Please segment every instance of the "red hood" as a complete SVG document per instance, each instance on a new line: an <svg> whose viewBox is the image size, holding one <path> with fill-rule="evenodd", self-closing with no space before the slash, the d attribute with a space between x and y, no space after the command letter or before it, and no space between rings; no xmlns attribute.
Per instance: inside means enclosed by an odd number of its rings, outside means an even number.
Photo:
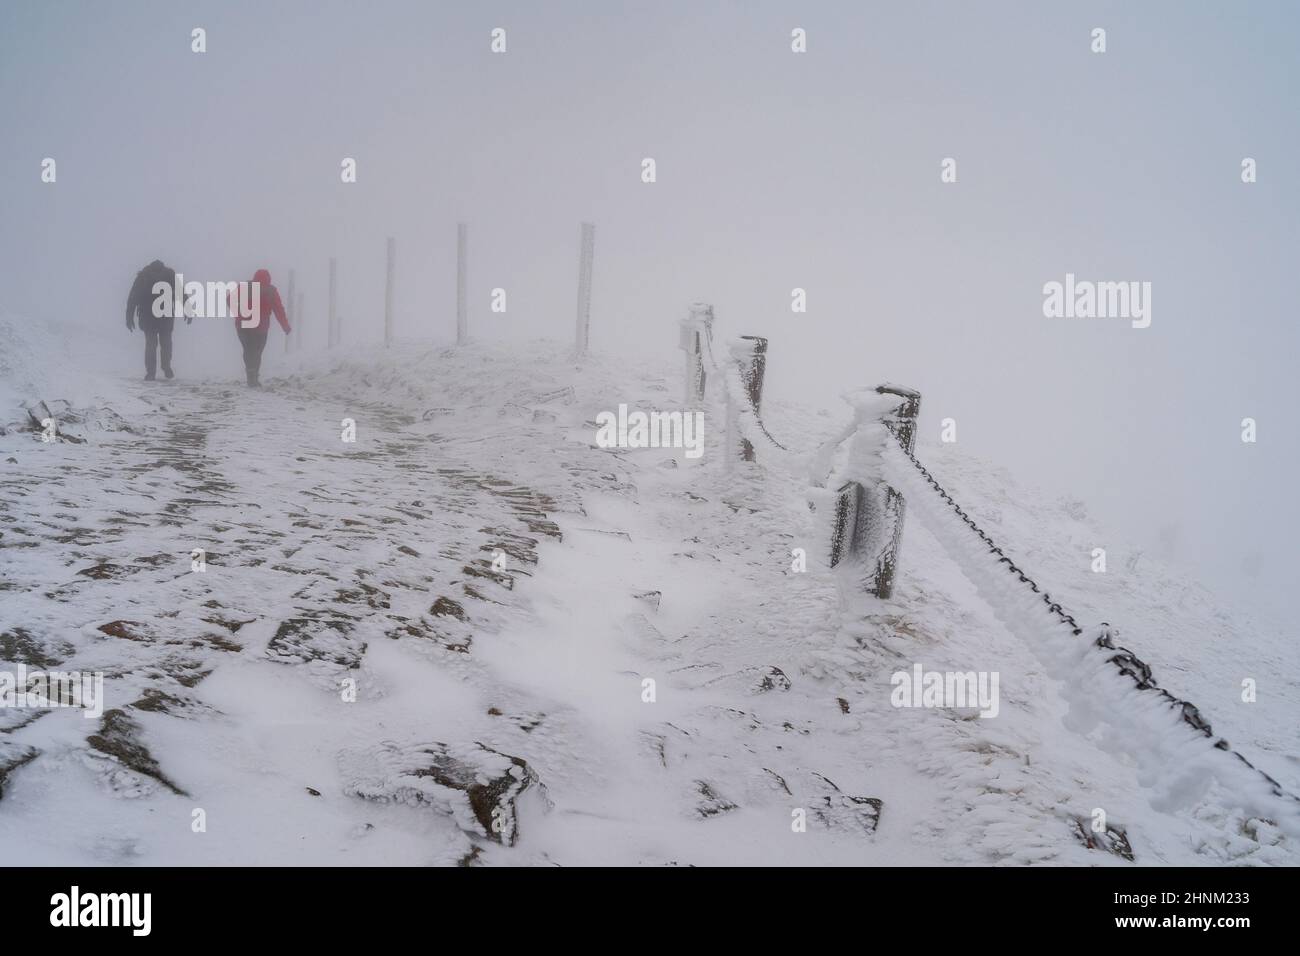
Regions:
<svg viewBox="0 0 1300 956"><path fill-rule="evenodd" d="M271 277L269 271L265 269L260 269L255 272L253 279L254 282L267 285L271 284Z"/></svg>

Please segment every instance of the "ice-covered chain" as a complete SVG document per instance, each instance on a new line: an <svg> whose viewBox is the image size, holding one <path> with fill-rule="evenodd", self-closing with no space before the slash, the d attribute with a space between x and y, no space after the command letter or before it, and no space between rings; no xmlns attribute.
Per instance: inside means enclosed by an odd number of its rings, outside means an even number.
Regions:
<svg viewBox="0 0 1300 956"><path fill-rule="evenodd" d="M900 439L899 447L925 480L944 502L948 504L961 520L1016 577L1040 596L1048 611L1069 627L1076 637L1084 632L1071 615L1008 557L938 482ZM1210 724L1192 703L1178 698L1159 686L1153 678L1151 667L1126 648L1116 646L1112 643L1109 630L1104 630L1095 642L1098 647L1116 652L1107 659L1122 673L1132 679L1140 690L1155 692L1162 696L1170 706L1178 710L1183 721L1208 738L1214 736ZM1265 780L1275 795L1299 803L1300 798L1284 789L1280 783L1232 748L1226 739L1220 738L1213 743L1217 749L1231 754Z"/></svg>
<svg viewBox="0 0 1300 956"><path fill-rule="evenodd" d="M734 368L724 369L720 368L714 357L712 349L712 337L711 332L704 336L710 362L714 369L723 376L725 385L734 394L738 390L742 395L744 391L744 383L741 379L739 370ZM737 404L741 411L742 419L746 420L752 418L762 435L777 448L783 451L789 451L788 447L776 440L767 429L758 411L751 408L746 400L738 400Z"/></svg>

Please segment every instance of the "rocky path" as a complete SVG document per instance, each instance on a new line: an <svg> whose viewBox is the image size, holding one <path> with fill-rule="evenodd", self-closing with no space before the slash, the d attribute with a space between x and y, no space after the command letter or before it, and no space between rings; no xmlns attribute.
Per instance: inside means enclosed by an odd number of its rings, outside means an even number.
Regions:
<svg viewBox="0 0 1300 956"><path fill-rule="evenodd" d="M752 475L720 467L720 423L709 417L705 458L691 463L674 450L597 448L592 417L623 402L672 408L668 375L572 364L567 357L469 348L351 362L275 380L264 392L211 382L130 387L154 411L130 420L135 432L83 443L10 442L0 461L0 674L21 667L104 673L104 713L0 708L0 844L41 863L262 864L978 864L1281 861L1291 853L1253 823L1206 811L1169 819L1147 807L1133 771L1086 737L1061 732L1062 698L1023 644L1008 634L921 525L909 524L904 580L892 602L845 598L824 568L792 569L795 548L815 557L825 536L809 518L804 480L774 458ZM891 702L891 675L920 664L933 671L999 671L1003 706L994 721L954 708L897 709ZM801 462L834 421L776 422L805 441ZM1117 836L1102 846L1085 829L1096 808L1105 808Z"/></svg>
<svg viewBox="0 0 1300 956"><path fill-rule="evenodd" d="M515 862L717 862L791 858L793 834L817 833L798 860L866 861L882 812L854 760L827 754L813 732L842 714L834 696L797 675L804 647L786 621L834 617L825 580L790 605L788 562L770 529L782 503L740 507L711 470L685 474L667 451L656 464L592 446L571 388L513 389L508 396L407 395L296 375L259 392L211 383L136 386L155 413L117 442L25 444L3 465L9 494L0 499L0 661L106 674L104 715L89 721L75 710L0 711L0 838L11 837L47 861L482 863L514 846Z"/></svg>
<svg viewBox="0 0 1300 956"><path fill-rule="evenodd" d="M283 386L256 393L221 384L139 386L156 410L145 433L107 445L33 443L4 462L6 494L0 501L0 578L3 582L0 659L29 667L105 673L104 715L95 722L69 710L0 710L0 784L21 765L31 801L53 796L63 768L90 769L103 796L146 796L160 788L187 799L182 820L148 831L189 833L193 810L204 809L209 834L236 822L215 820L221 780L251 769L292 804L340 798L294 764L316 752L326 776L356 794L380 800L439 801L453 817L468 805L477 818L461 820L464 830L507 845L514 841L513 795L530 780L530 770L484 745L412 736L415 745L383 747L384 709L437 710L448 682L476 683L471 651L478 632L497 629L518 605L511 592L536 563L539 541L560 539L550 499L504 477L479 472L447 453L437 433L407 431L413 420L387 408L320 398ZM274 830L276 814L234 791L225 796L243 826ZM484 707L479 714L458 713L456 724L527 723L527 716ZM110 858L151 852L142 835L102 850ZM103 834L71 832L47 835L52 844L102 841ZM303 821L303 809L285 808L284 819ZM275 667L293 668L294 679L280 679ZM313 738L302 726L314 723L325 736ZM413 677L422 668L431 678L423 687ZM339 770L324 768L337 749Z"/></svg>

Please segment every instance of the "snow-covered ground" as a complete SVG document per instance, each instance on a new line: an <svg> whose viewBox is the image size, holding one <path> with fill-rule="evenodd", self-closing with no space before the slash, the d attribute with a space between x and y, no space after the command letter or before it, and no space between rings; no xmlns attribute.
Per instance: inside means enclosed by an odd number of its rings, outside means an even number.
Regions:
<svg viewBox="0 0 1300 956"><path fill-rule="evenodd" d="M25 430L0 435L0 671L21 665L105 673L105 715L91 720L75 709L0 710L0 843L17 859L40 864L997 864L1134 865L1084 841L1096 809L1129 840L1136 865L1298 864L1296 840L1245 812L1229 786L1215 785L1180 809L1157 809L1158 784L1101 730L1081 733L1066 727L1067 697L1088 690L1048 672L1030 637L1011 633L917 512L907 517L898 590L888 602L842 592L825 564L825 514L809 512L806 473L819 444L844 426L849 410L768 405L764 420L790 451L759 447L760 466L722 467L720 400L706 403L706 454L694 461L675 449L600 449L594 420L603 410L681 408L681 368L597 353L578 362L562 346L438 348L425 344L270 362L262 392L216 378L158 383L95 379L57 337L6 317L1 421L23 421L17 403L42 399L82 422L76 441L44 443ZM920 443L917 453L994 538L1086 624L1108 621L1170 691L1193 702L1231 744L1292 792L1300 791L1298 651L1286 635L1093 526L1080 502L1050 499L953 447ZM999 714L983 719L967 709L893 707L890 676L922 664L925 670L999 673ZM1108 573L1091 572L1091 550L1108 548ZM795 548L810 556L806 574L791 568ZM1242 702L1245 678L1257 681L1258 701Z"/></svg>

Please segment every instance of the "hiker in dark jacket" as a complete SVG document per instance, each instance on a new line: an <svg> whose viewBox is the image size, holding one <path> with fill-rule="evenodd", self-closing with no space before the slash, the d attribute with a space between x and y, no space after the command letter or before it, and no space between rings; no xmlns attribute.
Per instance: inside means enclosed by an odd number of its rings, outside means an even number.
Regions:
<svg viewBox="0 0 1300 956"><path fill-rule="evenodd" d="M145 337L145 381L154 381L157 353L161 344L161 368L167 380L175 377L171 365L174 316L183 312L183 302L174 298L175 271L158 260L154 260L139 271L131 287L126 308L126 328L134 332L136 316ZM168 291L160 295L154 291L156 283L165 283ZM193 319L186 316L187 324Z"/></svg>
<svg viewBox="0 0 1300 956"><path fill-rule="evenodd" d="M250 288L256 286L258 304L255 311L252 305L252 291L248 297L248 314L241 314L243 304L234 290L230 294L231 313L235 316L236 331L242 347L247 383L251 387L260 387L259 379L261 358L268 338L271 317L274 316L286 336L291 331L278 290L272 283L269 270L260 269L255 272Z"/></svg>

